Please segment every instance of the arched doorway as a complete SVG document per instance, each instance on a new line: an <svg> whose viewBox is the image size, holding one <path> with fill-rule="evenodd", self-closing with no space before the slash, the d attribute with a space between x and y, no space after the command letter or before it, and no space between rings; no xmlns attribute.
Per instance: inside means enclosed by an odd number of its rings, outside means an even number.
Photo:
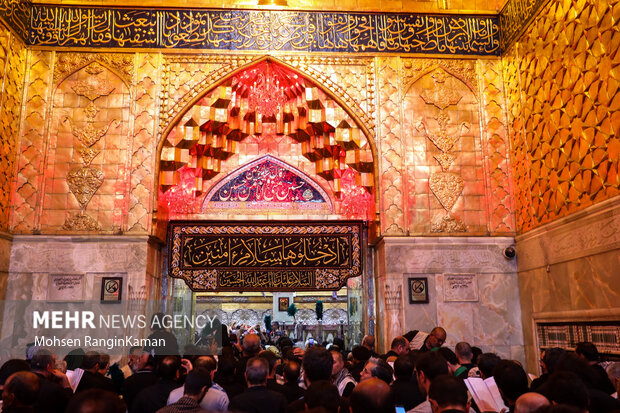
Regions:
<svg viewBox="0 0 620 413"><path fill-rule="evenodd" d="M225 77L208 89L183 110L167 128L160 145L158 178L159 188L157 203L158 232L162 233L169 223L184 220L198 223L207 221L232 226L241 222L271 222L332 223L355 219L374 226L376 200L374 149L367 130L354 113L315 81L271 58L262 58L252 64ZM208 288L179 277L177 272L164 279L163 298L171 297L172 312L182 313L216 311L221 320L231 324L262 325L266 315L289 326L283 329L303 340L319 334L320 339L342 335L352 343L360 340L368 320L368 296L373 294L373 288L363 275L352 278L345 277L338 283L324 288L315 283L308 288L254 287L247 283L225 289L219 278ZM324 324L319 332L315 314L317 300L324 304ZM285 303L297 305L298 313L291 318L283 307ZM308 328L291 332L293 318ZM197 332L183 332L190 335L180 340L188 343L195 341ZM362 268L365 254L363 250L360 257ZM171 254L170 233L167 253ZM246 266L239 271L252 271Z"/></svg>

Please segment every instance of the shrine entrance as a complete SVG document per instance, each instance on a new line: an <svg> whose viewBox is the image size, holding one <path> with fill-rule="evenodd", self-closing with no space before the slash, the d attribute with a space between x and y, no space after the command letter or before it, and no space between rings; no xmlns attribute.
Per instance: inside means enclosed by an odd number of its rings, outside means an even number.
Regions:
<svg viewBox="0 0 620 413"><path fill-rule="evenodd" d="M158 233L167 240L161 296L170 314L215 314L226 326L265 330L273 324L282 333L304 343L311 338L320 342L342 337L349 347L360 342L363 334L374 333L374 295L372 256L368 249L368 238L375 230L376 209L374 147L367 128L354 111L342 103L341 97L293 68L268 57L224 76L217 82L196 95L188 106L178 113L164 133L159 152L159 189L156 212ZM200 339L200 331L179 331L182 344L191 344Z"/></svg>

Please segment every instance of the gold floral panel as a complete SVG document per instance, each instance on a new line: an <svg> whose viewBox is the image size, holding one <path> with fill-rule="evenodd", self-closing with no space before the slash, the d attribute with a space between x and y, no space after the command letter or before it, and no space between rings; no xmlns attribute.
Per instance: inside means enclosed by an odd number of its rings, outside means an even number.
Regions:
<svg viewBox="0 0 620 413"><path fill-rule="evenodd" d="M20 107L27 50L21 41L2 25L0 23L0 73L3 87L2 91L0 113L0 230L7 230L9 226L9 217L11 197L11 191L13 187L14 166L16 161L16 148L19 130L19 121Z"/></svg>
<svg viewBox="0 0 620 413"><path fill-rule="evenodd" d="M41 217L41 231L46 232L77 232L90 231L117 232L124 228L127 211L128 132L130 115L130 96L127 77L120 78L125 71L122 65L108 66L112 61L89 54L61 54L57 56L55 79L58 83L53 98L54 104L48 149L48 162L45 174L43 209ZM59 74L59 70L66 68L66 72Z"/></svg>
<svg viewBox="0 0 620 413"><path fill-rule="evenodd" d="M618 173L620 153L620 94L619 90L620 36L617 24L620 4L617 0L583 1L566 0L548 3L517 44L510 50L504 59L506 86L511 103L509 112L512 143L516 151L513 159L518 217L518 231L522 232L620 194L620 177Z"/></svg>
<svg viewBox="0 0 620 413"><path fill-rule="evenodd" d="M405 59L402 68L405 93L403 100L407 176L406 185L408 208L408 231L413 234L436 233L467 233L480 234L488 232L486 190L482 146L479 126L480 122L475 61L469 61Z"/></svg>

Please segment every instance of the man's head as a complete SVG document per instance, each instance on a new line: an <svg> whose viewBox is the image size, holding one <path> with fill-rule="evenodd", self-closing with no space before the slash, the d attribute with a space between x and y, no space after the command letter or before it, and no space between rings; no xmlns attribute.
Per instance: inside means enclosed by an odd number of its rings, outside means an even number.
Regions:
<svg viewBox="0 0 620 413"><path fill-rule="evenodd" d="M383 381L388 385L392 382L393 376L393 369L388 363L381 359L373 357L371 357L366 363L361 373L361 381L367 380L373 377L377 378Z"/></svg>
<svg viewBox="0 0 620 413"><path fill-rule="evenodd" d="M429 389L428 396L433 412L438 413L450 409L458 409L466 412L469 411L469 406L467 393L467 389L463 381L451 375L440 375L432 380Z"/></svg>
<svg viewBox="0 0 620 413"><path fill-rule="evenodd" d="M195 360L194 365L195 368L202 368L209 372L210 376L212 380L217 369L217 363L213 356L207 356L200 356Z"/></svg>
<svg viewBox="0 0 620 413"><path fill-rule="evenodd" d="M599 354L598 350L594 344L590 342L579 342L574 350L576 354L592 363L599 362Z"/></svg>
<svg viewBox="0 0 620 413"><path fill-rule="evenodd" d="M398 357L394 363L394 375L397 379L404 380L411 380L413 375L414 369L414 364L411 358L407 355L403 355Z"/></svg>
<svg viewBox="0 0 620 413"><path fill-rule="evenodd" d="M177 356L165 356L161 361L158 369L158 373L161 378L165 380L175 380L179 378L179 372L181 365L181 359Z"/></svg>
<svg viewBox="0 0 620 413"><path fill-rule="evenodd" d="M283 368L285 383L297 383L300 375L301 365L298 361L294 359L289 359L284 365L284 370Z"/></svg>
<svg viewBox="0 0 620 413"><path fill-rule="evenodd" d="M98 372L103 375L105 375L106 374L109 367L110 361L110 355L106 354L101 353L99 359L98 368Z"/></svg>
<svg viewBox="0 0 620 413"><path fill-rule="evenodd" d="M431 384L432 380L440 375L449 374L449 372L446 360L437 352L425 352L417 359L415 371L417 376L418 384L419 388L423 395L427 395Z"/></svg>
<svg viewBox="0 0 620 413"><path fill-rule="evenodd" d="M441 327L434 327L425 342L426 346L429 350L436 347L441 347L445 343L447 336L446 331Z"/></svg>
<svg viewBox="0 0 620 413"><path fill-rule="evenodd" d="M502 359L494 353L482 353L478 358L478 366L482 380L493 376L493 372L495 368Z"/></svg>
<svg viewBox="0 0 620 413"><path fill-rule="evenodd" d="M248 386L257 386L266 385L268 375L269 371L269 366L268 362L264 358L258 357L254 357L249 359L246 366L246 370L245 375Z"/></svg>
<svg viewBox="0 0 620 413"><path fill-rule="evenodd" d="M268 361L269 367L269 372L268 377L271 378L275 376L275 369L278 364L280 360L276 354L271 351L267 350L262 350L258 355L258 356L263 358Z"/></svg>
<svg viewBox="0 0 620 413"><path fill-rule="evenodd" d="M26 407L33 406L38 396L40 385L39 378L34 373L26 371L20 371L9 376L5 383L2 393L3 406L3 411L11 407L16 409L20 407Z"/></svg>
<svg viewBox="0 0 620 413"><path fill-rule="evenodd" d="M391 351L395 352L398 355L404 355L408 353L409 351L409 344L408 340L404 337L403 336L399 336L399 337L394 338L391 344Z"/></svg>
<svg viewBox="0 0 620 413"><path fill-rule="evenodd" d="M350 406L352 413L392 413L394 409L394 405L391 397L389 385L382 380L373 377L359 383L354 389L350 397Z"/></svg>
<svg viewBox="0 0 620 413"><path fill-rule="evenodd" d="M345 364L344 362L344 358L341 352L337 350L331 350L330 352L332 356L333 360L332 373L332 377L334 377L338 375L343 369Z"/></svg>
<svg viewBox="0 0 620 413"><path fill-rule="evenodd" d="M557 371L548 377L549 378L545 384L545 396L554 404L560 404L573 406L584 412L588 410L589 399L586 387L580 378L574 373L567 371Z"/></svg>
<svg viewBox="0 0 620 413"><path fill-rule="evenodd" d="M306 391L304 396L304 400L307 410L322 407L327 413L338 413L340 397L337 387L328 381L320 380L322 381L317 381L311 384Z"/></svg>
<svg viewBox="0 0 620 413"><path fill-rule="evenodd" d="M375 345L375 339L373 335L365 335L362 340L362 341L361 345L371 351L374 351Z"/></svg>
<svg viewBox="0 0 620 413"><path fill-rule="evenodd" d="M244 338L242 347L244 356L248 357L252 357L257 356L261 349L260 344L260 337L256 334L247 334Z"/></svg>
<svg viewBox="0 0 620 413"><path fill-rule="evenodd" d="M549 400L546 397L539 393L533 392L529 392L523 394L517 399L515 409L515 413L532 413L537 411L537 409L550 404Z"/></svg>
<svg viewBox="0 0 620 413"><path fill-rule="evenodd" d="M360 362L364 363L371 357L371 353L369 349L367 347L361 346L354 346L351 353L353 357L353 358L356 362Z"/></svg>
<svg viewBox="0 0 620 413"><path fill-rule="evenodd" d="M333 366L333 358L329 351L322 347L314 346L307 350L303 358L304 379L306 380L306 384L309 385L313 382L320 380L330 380Z"/></svg>
<svg viewBox="0 0 620 413"><path fill-rule="evenodd" d="M543 351L540 364L542 369L543 373L547 373L551 374L555 372L555 368L560 359L566 354L565 350L561 348L556 347L554 348L550 348Z"/></svg>
<svg viewBox="0 0 620 413"><path fill-rule="evenodd" d="M620 393L620 362L614 362L607 367L606 371L609 378L617 392Z"/></svg>
<svg viewBox="0 0 620 413"><path fill-rule="evenodd" d="M142 353L142 347L138 346L132 346L129 351L128 356L127 363L131 370L134 372L138 370L138 360L140 357Z"/></svg>
<svg viewBox="0 0 620 413"><path fill-rule="evenodd" d="M43 349L38 349L30 361L31 370L39 372L51 372L55 367L55 357L49 350Z"/></svg>
<svg viewBox="0 0 620 413"><path fill-rule="evenodd" d="M438 348L437 352L442 355L448 364L448 367L451 374L454 374L457 369L459 366L458 359L456 355L452 350L447 347L442 347Z"/></svg>
<svg viewBox="0 0 620 413"><path fill-rule="evenodd" d="M472 347L466 342L458 342L455 347L455 352L460 364L467 364L472 363L474 354L473 355Z"/></svg>
<svg viewBox="0 0 620 413"><path fill-rule="evenodd" d="M4 386L7 379L13 374L20 371L30 371L30 366L28 362L22 359L11 359L6 362L0 367L0 387Z"/></svg>
<svg viewBox="0 0 620 413"><path fill-rule="evenodd" d="M100 361L100 354L95 351L89 351L85 353L85 354L82 360L82 369L95 373L98 368Z"/></svg>
<svg viewBox="0 0 620 413"><path fill-rule="evenodd" d="M510 407L514 406L517 400L520 396L528 391L528 381L526 373L520 364L512 360L503 360L498 363L493 372L493 376L505 402Z"/></svg>
<svg viewBox="0 0 620 413"><path fill-rule="evenodd" d="M200 402L212 384L210 373L205 368L198 367L191 370L186 377L184 387L184 395L194 398L196 401Z"/></svg>

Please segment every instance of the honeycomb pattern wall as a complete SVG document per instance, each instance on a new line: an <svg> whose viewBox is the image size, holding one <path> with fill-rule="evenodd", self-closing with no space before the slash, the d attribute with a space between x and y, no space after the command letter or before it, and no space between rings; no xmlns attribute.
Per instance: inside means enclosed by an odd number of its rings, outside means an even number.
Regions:
<svg viewBox="0 0 620 413"><path fill-rule="evenodd" d="M620 193L620 178L618 172L620 149L620 97L618 78L620 74L618 47L620 43L620 30L618 24L620 5L618 0L567 0L548 3L520 39L505 55L503 59L516 194L517 230L523 232L614 196Z"/></svg>

